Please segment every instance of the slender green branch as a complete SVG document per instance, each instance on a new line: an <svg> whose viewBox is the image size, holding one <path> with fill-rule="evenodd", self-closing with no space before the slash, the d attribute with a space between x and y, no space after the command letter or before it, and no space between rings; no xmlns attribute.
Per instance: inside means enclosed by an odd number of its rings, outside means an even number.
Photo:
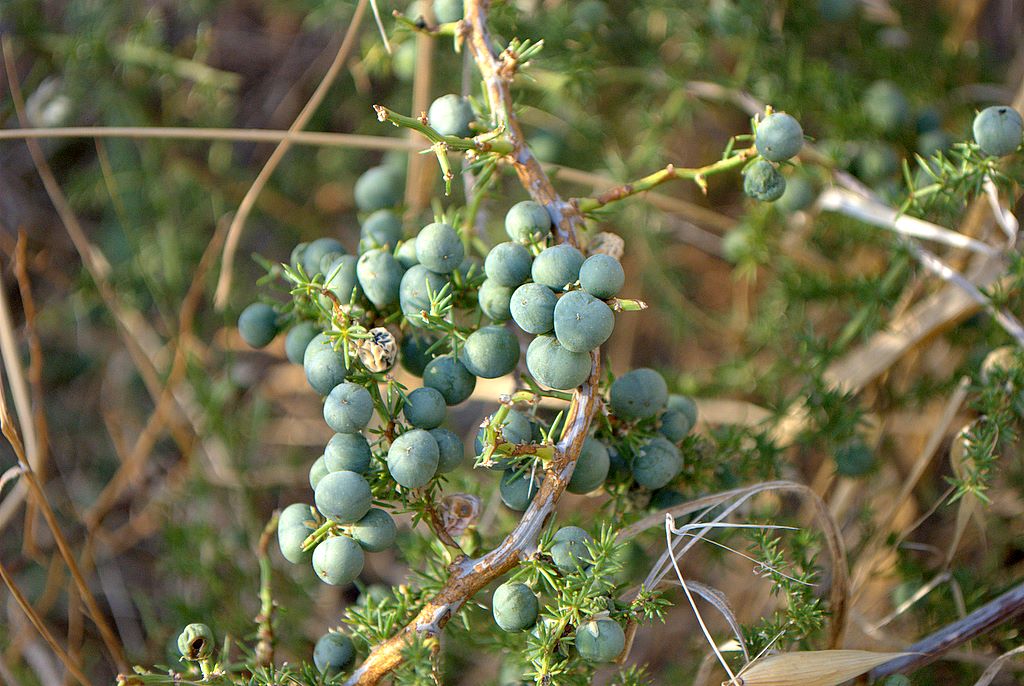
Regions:
<svg viewBox="0 0 1024 686"><path fill-rule="evenodd" d="M443 144L447 149L504 155L512 153L514 149L512 144L508 141L499 139L500 132L489 132L473 138L463 138L456 136L446 136L442 135L428 124L425 117L421 119L402 115L381 105L373 105L379 121L384 122L389 122L398 127L411 129L420 133L434 144Z"/></svg>
<svg viewBox="0 0 1024 686"><path fill-rule="evenodd" d="M258 555L260 574L260 611L255 620L258 625L258 635L259 639L255 651L255 660L257 665L265 667L273 664L274 656L274 644L273 621L274 605L272 591L272 567L269 555L269 545L277 530L280 512L276 510L262 532L258 544Z"/></svg>

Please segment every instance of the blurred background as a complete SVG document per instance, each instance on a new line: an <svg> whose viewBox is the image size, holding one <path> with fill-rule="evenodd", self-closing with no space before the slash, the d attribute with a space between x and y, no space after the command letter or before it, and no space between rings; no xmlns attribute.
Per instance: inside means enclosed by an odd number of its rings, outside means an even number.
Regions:
<svg viewBox="0 0 1024 686"><path fill-rule="evenodd" d="M383 0L378 4L392 40L390 55L370 15L362 20L351 55L304 129L389 138L360 145L341 139L294 145L269 179L243 229L222 308L213 302L227 225L275 146L207 131L191 141L163 135L34 139L49 171L42 172L15 131L0 141L0 269L6 305L0 316L7 398L47 498L131 664L174 664L174 636L190 621L206 621L219 634L252 640L258 606L257 539L275 507L309 498L308 469L330 435L300 368L287 364L281 339L264 351L248 350L234 329L237 313L260 294L261 260L284 263L297 242L333 235L354 252L359 234L351 184L367 167L383 163L406 171L407 228L418 227L438 208L464 203L460 181L446 199L435 162L398 129L375 120L372 103L415 114L444 92L479 92L475 75L445 37L434 41L394 29L391 10L422 12ZM800 203L753 204L735 175L712 178L706 197L694 186L672 185L603 214L594 227L625 238L626 294L651 305L618 328L607 349L613 372L647 365L662 370L673 390L698 397L702 416L682 498L782 477L808 484L825 497L845 539L859 592L852 600L848 646L894 651L977 606L1024 576L1024 465L1008 431L995 446L985 497L951 501L951 438L993 404L977 372L986 354L1012 339L978 308L928 320L919 305L943 289L889 233ZM666 165L697 166L714 161L766 103L796 115L815 144L814 163L799 171L811 199L842 170L898 207L907 196L902 161L969 139L972 115L984 105L1022 101L1024 3L1013 0L819 2L815 0L579 0L518 0L493 7L494 40L544 39L545 48L515 92L531 144L564 196L585 196ZM5 0L0 6L6 65L0 102L3 128L114 127L288 130L334 60L356 7L351 0L120 2L109 0ZM40 617L95 683L110 683L116 672L33 500L15 477L0 490L0 560ZM359 592L316 584L310 570L288 565L272 550L280 659L308 659L311 644ZM791 623L750 561L709 546L687 557L691 575L722 588L757 641L768 643L772 613ZM712 683L701 669L707 649L685 604L662 626L640 631L632 659L650 664L652 683ZM0 683L67 683L61 664L5 590L0 593ZM914 676L914 684L973 683L992 657L1021 643L1020 626L1004 626ZM452 643L453 683L493 683L500 657ZM889 80L905 96L905 124L881 131L864 96L878 80ZM481 418L494 410L498 386L484 383L449 420L470 441ZM506 207L527 196L507 172L484 209L497 239ZM408 570L391 553L369 556L364 583L402 584ZM491 498L480 525L485 544L498 541L514 519ZM954 229L971 214L960 196L930 207L926 218ZM749 515L800 522L800 502L780 496ZM804 421L784 439L787 411L798 398L810 400ZM657 532L639 546L634 577L641 579L658 544ZM1008 310L1021 313L1018 268L999 298ZM568 496L564 510L597 513L601 499ZM480 492L492 487L466 470L461 489ZM897 355L879 352L880 332L895 332ZM1019 661L993 683L1014 684L1024 677ZM17 463L7 444L0 451L0 474ZM991 220L975 216L976 231L991 236ZM737 534L730 544L746 551L755 541ZM808 631L805 645L820 645L820 633ZM900 339L916 323L924 334Z"/></svg>

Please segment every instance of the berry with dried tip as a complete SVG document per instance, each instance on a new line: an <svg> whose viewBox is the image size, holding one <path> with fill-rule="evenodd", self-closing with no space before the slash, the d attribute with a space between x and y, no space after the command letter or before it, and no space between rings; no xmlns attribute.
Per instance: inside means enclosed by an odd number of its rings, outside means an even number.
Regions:
<svg viewBox="0 0 1024 686"><path fill-rule="evenodd" d="M356 180L353 190L355 203L360 211L368 212L395 207L401 203L404 190L401 175L397 170L384 166L377 166L369 169Z"/></svg>
<svg viewBox="0 0 1024 686"><path fill-rule="evenodd" d="M335 536L324 540L313 550L312 565L317 575L325 582L331 585L347 585L356 579L362 571L365 559L362 548L352 539L346 536Z"/></svg>
<svg viewBox="0 0 1024 686"><path fill-rule="evenodd" d="M326 396L334 388L344 381L347 375L347 371L344 352L340 350L334 350L332 342L325 332L314 337L307 346L303 356L303 364L306 377L311 387L321 395Z"/></svg>
<svg viewBox="0 0 1024 686"><path fill-rule="evenodd" d="M427 114L428 122L431 127L443 136L471 137L473 132L470 126L475 119L475 115L468 99L456 94L447 94L434 100L429 107Z"/></svg>
<svg viewBox="0 0 1024 686"><path fill-rule="evenodd" d="M324 450L324 461L329 472L348 471L364 474L369 469L372 455L368 440L360 433L335 433L328 442Z"/></svg>
<svg viewBox="0 0 1024 686"><path fill-rule="evenodd" d="M403 413L407 421L414 427L427 430L436 428L445 420L446 406L444 398L438 390L428 387L422 387L414 390L407 395L405 404L403 408Z"/></svg>
<svg viewBox="0 0 1024 686"><path fill-rule="evenodd" d="M439 453L439 460L436 473L441 474L451 472L462 464L464 457L464 450L462 441L457 435L447 429L436 428L429 431L430 435L434 438L438 445Z"/></svg>
<svg viewBox="0 0 1024 686"><path fill-rule="evenodd" d="M483 314L496 323L508 321L512 317L511 308L512 288L501 285L490 279L486 279L481 285L478 292L478 304Z"/></svg>
<svg viewBox="0 0 1024 686"><path fill-rule="evenodd" d="M324 420L336 433L357 433L367 426L373 415L374 410L373 401L368 391L361 386L348 382L343 382L330 391L326 399L323 410Z"/></svg>
<svg viewBox="0 0 1024 686"><path fill-rule="evenodd" d="M605 300L615 297L622 288L625 282L625 273L619 261L614 257L604 254L594 254L586 259L580 269L579 278L581 286L586 292L598 298Z"/></svg>
<svg viewBox="0 0 1024 686"><path fill-rule="evenodd" d="M590 553L586 543L592 543L593 539L584 529L574 526L567 526L559 529L554 535L552 540L551 555L553 562L560 571L567 574L582 568L589 568L590 558Z"/></svg>
<svg viewBox="0 0 1024 686"><path fill-rule="evenodd" d="M683 465L683 458L677 446L661 435L650 439L640 446L635 455L632 467L632 471L634 478L639 485L652 490L662 488L670 482L681 472Z"/></svg>
<svg viewBox="0 0 1024 686"><path fill-rule="evenodd" d="M610 406L618 418L625 420L635 420L653 417L664 408L668 400L667 384L661 374L651 368L639 368L630 371L617 378L613 383L610 390Z"/></svg>
<svg viewBox="0 0 1024 686"><path fill-rule="evenodd" d="M528 244L543 240L550 232L552 225L551 217L543 206L531 200L526 200L513 205L505 215L505 227L507 235L515 242L523 244Z"/></svg>
<svg viewBox="0 0 1024 686"><path fill-rule="evenodd" d="M357 281L363 292L370 301L376 308L381 309L399 301L402 280L405 270L395 257L388 251L384 249L372 249L363 253L358 259L355 270Z"/></svg>
<svg viewBox="0 0 1024 686"><path fill-rule="evenodd" d="M438 443L430 433L421 429L415 429L398 436L387 451L387 466L391 475L397 483L406 488L419 488L425 486L434 476L437 471L440 456Z"/></svg>
<svg viewBox="0 0 1024 686"><path fill-rule="evenodd" d="M496 589L492 597L492 614L497 625L505 632L514 633L524 631L535 625L539 614L539 601L533 591L525 584L518 582L507 582Z"/></svg>
<svg viewBox="0 0 1024 686"><path fill-rule="evenodd" d="M531 271L533 281L547 286L556 292L564 291L567 286L577 281L584 258L578 249L568 244L560 244L545 249L534 259Z"/></svg>
<svg viewBox="0 0 1024 686"><path fill-rule="evenodd" d="M511 241L498 244L491 249L485 260L484 269L488 279L506 287L514 288L525 282L531 275L532 258L528 250L521 244Z"/></svg>
<svg viewBox="0 0 1024 686"><path fill-rule="evenodd" d="M625 634L620 625L612 619L603 618L589 621L577 627L575 638L575 645L578 653L586 661L592 663L608 663L614 661L622 652L625 646Z"/></svg>
<svg viewBox="0 0 1024 686"><path fill-rule="evenodd" d="M397 528L394 520L390 514L379 508L371 508L366 515L352 526L351 533L355 541L367 552L380 552L393 546L397 535Z"/></svg>
<svg viewBox="0 0 1024 686"><path fill-rule="evenodd" d="M479 329L468 336L461 352L460 359L467 370L472 374L481 378L498 378L510 373L515 369L520 357L520 348L518 338L505 326L488 326Z"/></svg>
<svg viewBox="0 0 1024 686"><path fill-rule="evenodd" d="M744 170L744 191L749 197L766 202L773 202L778 199L784 194L786 186L786 179L775 166L766 160L758 159Z"/></svg>
<svg viewBox="0 0 1024 686"><path fill-rule="evenodd" d="M354 662L356 654L354 646L350 638L342 633L330 632L320 637L315 644L313 652L313 660L317 670L329 676L334 676L349 668Z"/></svg>
<svg viewBox="0 0 1024 686"><path fill-rule="evenodd" d="M269 344L276 336L279 330L277 324L277 315L273 307L268 304L259 302L248 305L241 313L238 320L238 328L240 336L251 348L262 348Z"/></svg>
<svg viewBox="0 0 1024 686"><path fill-rule="evenodd" d="M363 476L355 472L347 471L329 472L321 479L314 492L314 501L319 512L328 519L339 524L351 524L361 519L370 510L372 503L372 494L369 484Z"/></svg>
<svg viewBox="0 0 1024 686"><path fill-rule="evenodd" d="M215 638L210 627L202 623L193 623L186 626L179 635L177 642L178 649L181 655L185 660L196 661L209 659L213 654L215 646Z"/></svg>
<svg viewBox="0 0 1024 686"><path fill-rule="evenodd" d="M579 353L586 353L597 348L609 338L614 328L614 316L607 304L586 292L577 290L569 292L560 298L554 310L554 322L555 334L560 343L569 351Z"/></svg>
<svg viewBox="0 0 1024 686"><path fill-rule="evenodd" d="M285 339L285 348L287 359L294 364L302 364L306 347L322 331L316 323L307 321L303 321L298 323L289 330Z"/></svg>
<svg viewBox="0 0 1024 686"><path fill-rule="evenodd" d="M1024 123L1020 114L1013 108L1006 106L991 106L978 113L973 122L972 128L974 137L982 151L987 155L998 157L1008 155L1017 150L1021 143L1024 132Z"/></svg>
<svg viewBox="0 0 1024 686"><path fill-rule="evenodd" d="M455 270L462 264L465 254L462 240L457 231L450 224L437 222L426 225L415 238L416 256L419 263L436 274L448 274Z"/></svg>
<svg viewBox="0 0 1024 686"><path fill-rule="evenodd" d="M499 483L499 491L502 502L511 509L520 512L525 511L539 490L539 483L530 470L520 471L509 470L503 474Z"/></svg>
<svg viewBox="0 0 1024 686"><path fill-rule="evenodd" d="M284 508L279 517L277 534L279 547L284 558L293 564L297 564L309 561L312 552L302 550L302 543L314 530L312 525L314 518L309 505L302 503L293 503Z"/></svg>
<svg viewBox="0 0 1024 686"><path fill-rule="evenodd" d="M533 283L527 283L515 289L512 294L509 306L511 317L522 330L532 334L545 334L551 332L554 328L554 312L558 299L551 289L541 284Z"/></svg>
<svg viewBox="0 0 1024 686"><path fill-rule="evenodd" d="M579 353L568 350L552 335L542 335L536 337L529 345L526 358L528 370L537 382L544 386L560 390L571 390L580 386L587 380L591 371L591 356L587 353Z"/></svg>
<svg viewBox="0 0 1024 686"><path fill-rule="evenodd" d="M780 162L790 159L799 153L804 143L802 126L795 118L785 112L773 112L757 124L755 135L755 145L758 152L764 158L773 162Z"/></svg>
<svg viewBox="0 0 1024 686"><path fill-rule="evenodd" d="M590 493L601 486L607 478L610 466L610 460L607 447L596 438L588 437L584 442L566 490L572 493L581 494Z"/></svg>
<svg viewBox="0 0 1024 686"><path fill-rule="evenodd" d="M476 385L476 377L466 368L462 362L450 355L446 355L432 359L424 368L423 379L424 386L434 388L442 394L448 406L457 405L467 399L472 393Z"/></svg>

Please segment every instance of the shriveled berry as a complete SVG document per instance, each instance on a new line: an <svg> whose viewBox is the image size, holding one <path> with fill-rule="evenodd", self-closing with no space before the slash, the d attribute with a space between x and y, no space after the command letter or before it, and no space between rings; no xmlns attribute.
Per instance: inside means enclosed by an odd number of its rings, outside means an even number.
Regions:
<svg viewBox="0 0 1024 686"><path fill-rule="evenodd" d="M521 244L511 241L495 245L487 255L484 265L484 269L488 279L506 287L514 288L525 282L531 275L532 258L528 250Z"/></svg>
<svg viewBox="0 0 1024 686"><path fill-rule="evenodd" d="M306 347L322 331L316 323L307 321L303 321L298 323L289 330L285 339L285 348L287 359L294 364L302 364Z"/></svg>
<svg viewBox="0 0 1024 686"><path fill-rule="evenodd" d="M317 670L329 676L334 676L349 668L355 660L355 649L351 640L346 635L335 632L330 632L320 637L315 644L313 654L313 660Z"/></svg>
<svg viewBox="0 0 1024 686"><path fill-rule="evenodd" d="M561 344L569 351L579 353L586 353L597 348L609 338L614 328L614 316L608 305L588 293L581 291L571 291L560 298L554 310L555 335Z"/></svg>
<svg viewBox="0 0 1024 686"><path fill-rule="evenodd" d="M251 348L262 348L269 344L278 334L277 315L273 307L265 303L253 303L245 308L240 315L238 321L238 328L240 336Z"/></svg>
<svg viewBox="0 0 1024 686"><path fill-rule="evenodd" d="M450 355L446 355L432 359L426 366L423 375L424 385L440 391L448 406L456 405L467 399L472 393L476 384L476 377L466 368L462 362Z"/></svg>
<svg viewBox="0 0 1024 686"><path fill-rule="evenodd" d="M615 380L610 390L610 403L615 415L624 420L644 419L655 416L666 404L668 399L667 385L661 374L651 368L639 368L630 371Z"/></svg>
<svg viewBox="0 0 1024 686"><path fill-rule="evenodd" d="M443 428L436 428L429 431L430 435L434 438L438 445L439 451L439 460L436 472L439 474L451 472L462 464L464 457L464 450L462 441L455 433Z"/></svg>
<svg viewBox="0 0 1024 686"><path fill-rule="evenodd" d="M482 313L496 323L504 322L511 318L510 304L513 292L512 288L503 286L487 278L478 289L478 302Z"/></svg>
<svg viewBox="0 0 1024 686"><path fill-rule="evenodd" d="M343 382L337 386L329 393L325 402L323 412L326 423L337 433L357 433L367 426L373 415L374 408L372 399L368 391L361 386L348 382Z"/></svg>
<svg viewBox="0 0 1024 686"><path fill-rule="evenodd" d="M429 125L443 136L471 137L473 132L470 126L475 119L475 115L468 99L456 94L448 94L434 100L429 107L427 115Z"/></svg>
<svg viewBox="0 0 1024 686"><path fill-rule="evenodd" d="M610 464L608 449L604 444L595 438L589 436L584 442L567 489L570 493L586 494L600 487L605 481L608 475Z"/></svg>
<svg viewBox="0 0 1024 686"><path fill-rule="evenodd" d="M313 552L312 565L317 575L325 582L332 585L347 585L356 579L362 571L365 559L361 547L352 539L346 536L337 536L326 539L317 545Z"/></svg>
<svg viewBox="0 0 1024 686"><path fill-rule="evenodd" d="M473 375L483 378L497 378L512 372L518 363L520 355L519 343L515 335L505 326L488 326L479 329L468 336L461 352L460 359L467 370Z"/></svg>
<svg viewBox="0 0 1024 686"><path fill-rule="evenodd" d="M802 126L795 118L785 112L774 112L758 123L755 132L755 145L758 152L764 158L773 162L780 162L790 159L799 153L804 143Z"/></svg>
<svg viewBox="0 0 1024 686"><path fill-rule="evenodd" d="M495 622L503 631L512 633L521 632L535 625L539 614L539 602L535 593L525 584L518 582L507 582L496 589L492 597L492 612Z"/></svg>
<svg viewBox="0 0 1024 686"><path fill-rule="evenodd" d="M460 266L463 261L465 254L462 240L457 231L449 224L437 222L429 224L422 229L416 238L416 255L419 263L437 274L449 274Z"/></svg>
<svg viewBox="0 0 1024 686"><path fill-rule="evenodd" d="M577 627L575 638L575 643L577 651L584 660L591 663L608 663L614 661L622 652L625 646L625 634L620 625L612 619L603 618L589 621Z"/></svg>
<svg viewBox="0 0 1024 686"><path fill-rule="evenodd" d="M579 278L581 287L588 293L600 299L605 300L615 297L619 293L625 282L625 273L619 261L610 255L602 254L595 254L586 259L580 269Z"/></svg>
<svg viewBox="0 0 1024 686"><path fill-rule="evenodd" d="M981 111L975 118L972 126L974 137L982 151L987 155L999 157L1007 155L1017 150L1021 143L1024 132L1024 122L1016 110L1007 106L992 106Z"/></svg>
<svg viewBox="0 0 1024 686"><path fill-rule="evenodd" d="M350 471L363 474L368 471L371 461L371 450L367 439L360 433L335 433L328 442L324 451L324 458L327 469L332 472L339 471Z"/></svg>
<svg viewBox="0 0 1024 686"><path fill-rule="evenodd" d="M394 256L385 249L372 249L363 253L358 259L356 266L356 276L360 287L372 304L379 309L389 306L399 301L402 280L405 270Z"/></svg>
<svg viewBox="0 0 1024 686"><path fill-rule="evenodd" d="M551 217L543 206L531 200L526 200L513 205L505 215L505 228L508 235L513 241L523 244L528 244L542 240L549 234L552 224Z"/></svg>
<svg viewBox="0 0 1024 686"><path fill-rule="evenodd" d="M779 199L785 191L786 185L786 179L777 168L768 161L758 159L744 170L744 191L749 197L766 202L772 202Z"/></svg>
<svg viewBox="0 0 1024 686"><path fill-rule="evenodd" d="M392 443L387 455L388 470L397 483L407 488L419 488L425 486L435 475L439 462L439 448L437 442L429 432L421 429L414 429L401 435Z"/></svg>
<svg viewBox="0 0 1024 686"><path fill-rule="evenodd" d="M541 284L533 283L526 283L519 287L512 293L509 307L512 318L521 329L532 334L545 334L551 332L554 328L554 312L558 299L550 288Z"/></svg>
<svg viewBox="0 0 1024 686"><path fill-rule="evenodd" d="M569 351L553 336L543 335L535 338L529 345L526 358L528 370L537 382L545 386L560 390L571 390L583 384L591 373L591 358L589 354Z"/></svg>
<svg viewBox="0 0 1024 686"><path fill-rule="evenodd" d="M347 471L329 472L321 479L314 493L315 506L323 516L339 524L348 524L358 521L369 511L372 503L372 495L369 484L363 476L355 472Z"/></svg>
<svg viewBox="0 0 1024 686"><path fill-rule="evenodd" d="M394 169L384 166L377 166L369 169L356 180L353 190L355 202L358 209L364 212L368 212L395 207L401 203L404 190L401 175Z"/></svg>
<svg viewBox="0 0 1024 686"><path fill-rule="evenodd" d="M406 420L412 425L417 428L429 430L438 427L444 420L446 412L446 407L444 398L438 390L428 387L421 387L414 390L408 394L403 410Z"/></svg>
<svg viewBox="0 0 1024 686"><path fill-rule="evenodd" d="M632 470L634 478L639 485L652 490L661 488L670 482L681 472L683 465L683 458L677 446L662 436L657 436L646 441L637 451L633 461Z"/></svg>
<svg viewBox="0 0 1024 686"><path fill-rule="evenodd" d="M393 546L397 535L397 528L394 520L390 514L380 508L371 508L366 515L353 525L351 531L353 539L367 552L380 552Z"/></svg>
<svg viewBox="0 0 1024 686"><path fill-rule="evenodd" d="M565 290L566 286L577 281L584 258L578 249L568 244L560 244L545 249L534 259L531 272L533 281L546 286L557 292Z"/></svg>
<svg viewBox="0 0 1024 686"><path fill-rule="evenodd" d="M177 645L182 658L192 661L206 660L212 656L215 648L215 638L210 627L202 623L193 623L186 626L178 636Z"/></svg>

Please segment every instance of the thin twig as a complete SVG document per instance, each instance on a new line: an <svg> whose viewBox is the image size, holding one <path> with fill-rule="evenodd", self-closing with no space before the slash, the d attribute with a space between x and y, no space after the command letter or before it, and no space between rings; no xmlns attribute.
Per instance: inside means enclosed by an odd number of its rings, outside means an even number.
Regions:
<svg viewBox="0 0 1024 686"><path fill-rule="evenodd" d="M80 138L152 139L270 143L280 143L287 140L293 145L341 147L371 150L390 150L403 151L417 148L413 142L405 139L391 137L325 132L290 131L271 129L258 129L167 127L99 127L16 128L0 130L0 140L57 139Z"/></svg>
<svg viewBox="0 0 1024 686"><path fill-rule="evenodd" d="M258 542L257 553L260 571L260 588L259 592L260 606L260 611L255 620L258 626L258 642L253 653L256 666L267 667L273 665L274 659L274 640L273 624L274 604L272 590L272 566L269 555L269 548L277 529L280 515L280 511L276 510L264 528Z"/></svg>

